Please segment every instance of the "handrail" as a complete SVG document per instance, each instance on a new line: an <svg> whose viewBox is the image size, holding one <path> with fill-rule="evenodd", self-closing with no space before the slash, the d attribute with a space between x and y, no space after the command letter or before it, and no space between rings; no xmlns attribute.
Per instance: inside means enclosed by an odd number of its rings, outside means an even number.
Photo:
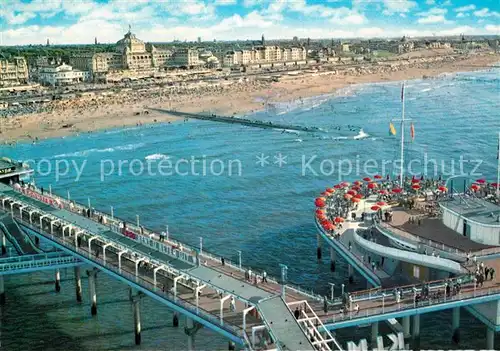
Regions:
<svg viewBox="0 0 500 351"><path fill-rule="evenodd" d="M360 258L353 252L348 250L349 249L344 246L346 245L339 240L334 241L339 243L338 247L347 255L355 260L359 266L364 267L368 270L372 276L372 278L375 277L374 281L379 281L380 283L380 279L377 275L374 270L372 270L371 266L365 262ZM329 237L329 236L324 230L321 226L317 218L315 218L315 222L318 229L319 230L323 233ZM332 240L336 240L333 237Z"/></svg>
<svg viewBox="0 0 500 351"><path fill-rule="evenodd" d="M84 245L80 247L76 247L71 240L63 239L55 235L46 233L44 230L15 215L16 219L20 221L23 225L33 230L38 232L48 238L68 248L75 253L84 257L88 260L94 262L96 265L101 266L115 273L161 297L166 299L175 304L179 304L190 312L198 316L237 336L242 336L243 331L242 328L229 322L220 323L220 316L216 316L199 306L197 307L186 300L174 295L168 291L164 291L158 290L158 286L156 286L140 276L136 276L134 272L128 271L126 266L121 268L109 261L105 261L101 258L95 256L92 252L88 252L88 248Z"/></svg>
<svg viewBox="0 0 500 351"><path fill-rule="evenodd" d="M395 234L402 237L409 237L413 240L418 243L424 244L429 246L440 250L449 252L457 255L465 257L466 253L462 250L458 248L447 245L441 242L428 239L424 239L417 235L405 230L401 230L401 229L393 225L388 222L383 222L383 221L376 224L376 228L379 230L385 229L391 231Z"/></svg>
<svg viewBox="0 0 500 351"><path fill-rule="evenodd" d="M63 205L65 209L75 213L75 209L81 211L89 208L73 200L70 200L63 198L56 194L52 193L50 195L45 193L43 196L49 196L59 201ZM97 222L99 215L106 217L107 225L113 230L113 225L117 227L124 222L104 211L98 210L94 210L94 217L89 218ZM309 297L318 301L322 301L324 297L312 291L313 290L308 291L295 284L287 283L286 288ZM159 236L160 235L146 228L143 228L144 235L140 234L141 230L134 223L126 222L128 229L133 231L137 236L141 236L149 240L151 235ZM168 240L165 238L162 242L154 238L156 242L164 243L168 243L177 247L181 246L186 249L193 251L199 250L198 249L188 244L183 243L169 236ZM214 254L204 249L199 255L201 257L205 257L217 262L221 262L222 257ZM243 266L239 268L239 263L233 262L229 259L225 259L225 265L229 266L234 269L244 273L247 269ZM267 275L267 280L276 284L280 284L280 280L278 278ZM40 190L36 188L31 190L37 191ZM256 276L261 279L261 274ZM121 232L114 230L117 233L121 234ZM70 204L73 204L73 209L71 208ZM188 260L185 261L192 263ZM142 240L141 242L145 244Z"/></svg>

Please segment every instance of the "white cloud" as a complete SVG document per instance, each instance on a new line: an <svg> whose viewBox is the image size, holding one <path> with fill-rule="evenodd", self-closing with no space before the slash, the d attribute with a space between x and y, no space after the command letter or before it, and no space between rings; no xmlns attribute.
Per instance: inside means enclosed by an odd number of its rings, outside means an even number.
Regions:
<svg viewBox="0 0 500 351"><path fill-rule="evenodd" d="M267 1L265 0L243 0L243 6L246 7L254 7L258 5L262 4Z"/></svg>
<svg viewBox="0 0 500 351"><path fill-rule="evenodd" d="M213 3L216 5L221 6L235 5L237 2L237 0L217 0Z"/></svg>
<svg viewBox="0 0 500 351"><path fill-rule="evenodd" d="M430 24L441 23L445 23L446 21L445 17L442 15L428 15L430 16L419 18L417 21L417 23L422 24Z"/></svg>
<svg viewBox="0 0 500 351"><path fill-rule="evenodd" d="M37 17L35 16L37 15L32 12L24 12L20 13L7 13L5 17L4 17L6 20L8 24L15 25L23 24L30 20L31 19Z"/></svg>
<svg viewBox="0 0 500 351"><path fill-rule="evenodd" d="M446 9L436 8L432 8L425 12L423 12L417 13L417 16L423 16L440 15L444 15L449 11Z"/></svg>
<svg viewBox="0 0 500 351"><path fill-rule="evenodd" d="M457 14L456 17L459 18L469 17L470 15L469 13L465 13L461 12Z"/></svg>
<svg viewBox="0 0 500 351"><path fill-rule="evenodd" d="M476 6L473 4L465 6L464 6L454 9L455 12L466 12L471 11L476 9Z"/></svg>
<svg viewBox="0 0 500 351"><path fill-rule="evenodd" d="M426 2L424 2L428 5L434 5L435 4L435 0L426 0Z"/></svg>
<svg viewBox="0 0 500 351"><path fill-rule="evenodd" d="M391 15L395 13L407 13L413 8L417 6L417 4L415 1L407 0L383 0L384 6L385 4L385 9L382 13L386 15Z"/></svg>
<svg viewBox="0 0 500 351"><path fill-rule="evenodd" d="M492 25L490 24L485 26L485 30L489 32L496 33L497 35L500 34L500 25Z"/></svg>
<svg viewBox="0 0 500 351"><path fill-rule="evenodd" d="M480 10L474 12L474 15L478 17L500 17L500 13L498 12L492 12L488 9L490 8L484 8Z"/></svg>

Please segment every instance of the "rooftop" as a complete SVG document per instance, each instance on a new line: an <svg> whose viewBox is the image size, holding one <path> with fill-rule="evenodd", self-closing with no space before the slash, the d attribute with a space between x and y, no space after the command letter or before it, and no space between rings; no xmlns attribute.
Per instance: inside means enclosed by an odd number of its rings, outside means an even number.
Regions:
<svg viewBox="0 0 500 351"><path fill-rule="evenodd" d="M33 172L31 169L23 167L24 166L20 163L16 162L4 157L0 158L0 179L4 178L11 177L14 175L18 175L31 173Z"/></svg>
<svg viewBox="0 0 500 351"><path fill-rule="evenodd" d="M442 207L459 214L467 219L483 224L491 226L496 226L500 227L500 223L499 219L500 213L500 206L489 201L488 201L474 197L455 196L439 202Z"/></svg>

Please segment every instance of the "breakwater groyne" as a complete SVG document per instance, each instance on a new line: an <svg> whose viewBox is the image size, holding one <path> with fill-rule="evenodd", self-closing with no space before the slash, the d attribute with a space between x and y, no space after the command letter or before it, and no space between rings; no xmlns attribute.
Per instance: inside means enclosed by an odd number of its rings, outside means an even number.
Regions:
<svg viewBox="0 0 500 351"><path fill-rule="evenodd" d="M319 127L310 127L275 123L268 121L263 121L227 116L221 116L213 114L201 114L184 112L154 108L149 108L152 110L169 114L175 116L187 119L191 118L201 120L233 124L240 124L245 126L268 129L274 129L286 131L308 132L311 133L326 132Z"/></svg>

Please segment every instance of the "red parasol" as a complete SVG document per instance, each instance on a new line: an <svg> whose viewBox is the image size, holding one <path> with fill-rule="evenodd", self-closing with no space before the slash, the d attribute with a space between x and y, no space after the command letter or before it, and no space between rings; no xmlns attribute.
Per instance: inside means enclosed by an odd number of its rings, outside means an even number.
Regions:
<svg viewBox="0 0 500 351"><path fill-rule="evenodd" d="M320 215L320 214L324 215L325 214L325 210L321 209L316 209L316 215Z"/></svg>
<svg viewBox="0 0 500 351"><path fill-rule="evenodd" d="M335 225L331 222L330 221L326 221L326 222L322 224L323 228L327 230L332 230L336 229Z"/></svg>
<svg viewBox="0 0 500 351"><path fill-rule="evenodd" d="M351 201L355 203L358 203L362 200L360 198L354 197L350 199L352 200Z"/></svg>
<svg viewBox="0 0 500 351"><path fill-rule="evenodd" d="M471 187L472 190L475 191L479 190L480 188L481 187L477 184L472 184Z"/></svg>
<svg viewBox="0 0 500 351"><path fill-rule="evenodd" d="M394 193L401 193L402 191L402 189L400 188L393 188L392 191Z"/></svg>
<svg viewBox="0 0 500 351"><path fill-rule="evenodd" d="M380 210L380 207L376 205L372 205L374 206L371 206L371 210L373 211L377 211Z"/></svg>
<svg viewBox="0 0 500 351"><path fill-rule="evenodd" d="M377 175L374 176L374 178L379 180L382 179L382 176L377 174Z"/></svg>
<svg viewBox="0 0 500 351"><path fill-rule="evenodd" d="M448 188L447 190L447 187L443 186L439 186L438 189L439 191L443 192L447 192Z"/></svg>
<svg viewBox="0 0 500 351"><path fill-rule="evenodd" d="M412 187L412 189L416 190L420 189L420 185L418 184L413 184Z"/></svg>
<svg viewBox="0 0 500 351"><path fill-rule="evenodd" d="M373 180L369 177L366 177L362 179L366 182L370 182Z"/></svg>
<svg viewBox="0 0 500 351"><path fill-rule="evenodd" d="M375 183L369 183L368 186L369 189L373 189L377 188L377 184Z"/></svg>
<svg viewBox="0 0 500 351"><path fill-rule="evenodd" d="M345 194L344 197L346 199L351 199L353 195L349 194Z"/></svg>
<svg viewBox="0 0 500 351"><path fill-rule="evenodd" d="M325 198L320 197L315 199L315 203L316 207L324 207L326 204Z"/></svg>
<svg viewBox="0 0 500 351"><path fill-rule="evenodd" d="M380 195L381 194L387 194L388 193L387 190L383 189L382 189L378 191Z"/></svg>
<svg viewBox="0 0 500 351"><path fill-rule="evenodd" d="M413 184L419 183L421 181L419 179L415 178L413 178L412 181Z"/></svg>
<svg viewBox="0 0 500 351"><path fill-rule="evenodd" d="M335 191L335 189L333 188L328 188L327 187L326 192L330 193L334 193Z"/></svg>
<svg viewBox="0 0 500 351"><path fill-rule="evenodd" d="M486 180L484 179L477 179L476 182L480 184L482 184L486 183Z"/></svg>
<svg viewBox="0 0 500 351"><path fill-rule="evenodd" d="M354 190L351 190L347 191L347 195L348 194L353 196L357 194L358 193Z"/></svg>
<svg viewBox="0 0 500 351"><path fill-rule="evenodd" d="M387 203L383 201L379 201L378 203L377 201L377 205L383 207L383 206L387 206Z"/></svg>
<svg viewBox="0 0 500 351"><path fill-rule="evenodd" d="M355 191L357 191L361 190L361 187L359 186L353 186L351 189Z"/></svg>
<svg viewBox="0 0 500 351"><path fill-rule="evenodd" d="M336 189L338 189L342 188L342 185L341 184L338 184L334 185L335 190Z"/></svg>
<svg viewBox="0 0 500 351"><path fill-rule="evenodd" d="M363 195L358 193L359 194L354 195L354 198L361 199L363 198Z"/></svg>
<svg viewBox="0 0 500 351"><path fill-rule="evenodd" d="M354 181L353 184L357 186L361 186L362 184L363 183L358 180Z"/></svg>
<svg viewBox="0 0 500 351"><path fill-rule="evenodd" d="M337 217L334 219L335 223L340 223L344 222L344 218L340 217Z"/></svg>

